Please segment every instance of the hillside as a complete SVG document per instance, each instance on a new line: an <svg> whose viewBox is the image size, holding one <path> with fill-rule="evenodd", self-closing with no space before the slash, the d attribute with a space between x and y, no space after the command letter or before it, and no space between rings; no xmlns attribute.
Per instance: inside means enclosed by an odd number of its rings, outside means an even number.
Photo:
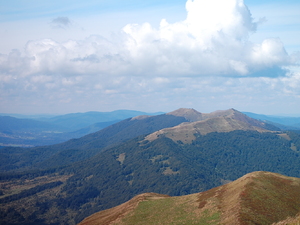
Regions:
<svg viewBox="0 0 300 225"><path fill-rule="evenodd" d="M116 224L128 225L131 224L144 225L153 224L222 224L234 225L261 224L287 224L283 221L292 221L300 211L300 179L284 176L278 174L267 172L253 172L242 177L232 182L204 192L184 196L172 197L150 193L142 194L137 196L123 204L107 210L96 213L82 221L79 225Z"/></svg>
<svg viewBox="0 0 300 225"><path fill-rule="evenodd" d="M26 169L45 168L51 168L59 166L63 166L67 164L87 159L98 153L109 146L115 145L138 136L151 133L166 127L171 127L187 121L186 118L163 114L161 115L129 118L109 126L97 132L89 134L83 137L67 141L59 144L32 148L6 148L0 149L0 171L7 171L28 168Z"/></svg>

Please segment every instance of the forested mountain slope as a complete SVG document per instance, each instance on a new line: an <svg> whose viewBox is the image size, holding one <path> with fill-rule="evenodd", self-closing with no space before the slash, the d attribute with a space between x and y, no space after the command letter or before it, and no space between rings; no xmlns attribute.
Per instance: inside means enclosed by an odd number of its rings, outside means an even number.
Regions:
<svg viewBox="0 0 300 225"><path fill-rule="evenodd" d="M186 118L162 114L164 115L153 116L149 116L134 118L130 118L114 124L99 131L77 139L72 139L66 142L60 144L30 148L12 148L12 147L0 149L0 171L6 171L27 168L27 169L40 168L52 168L58 166L63 166L70 163L86 159L94 155L99 152L104 148L111 146L141 135L151 133L166 127L174 126L187 121Z"/></svg>

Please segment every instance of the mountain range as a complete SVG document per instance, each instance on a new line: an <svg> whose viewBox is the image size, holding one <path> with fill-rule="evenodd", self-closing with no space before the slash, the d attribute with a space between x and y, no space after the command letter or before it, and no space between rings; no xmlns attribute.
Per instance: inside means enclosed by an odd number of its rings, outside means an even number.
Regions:
<svg viewBox="0 0 300 225"><path fill-rule="evenodd" d="M125 119L141 115L158 115L164 113L149 113L131 110L117 110L110 112L97 112L73 113L62 115L32 115L10 114L0 114L0 146L13 146L28 147L48 145L61 143L70 139L82 137L88 134L96 132L106 127ZM300 131L300 117L289 117L269 116L247 112L243 113L250 117L275 126L283 130L291 130Z"/></svg>
<svg viewBox="0 0 300 225"><path fill-rule="evenodd" d="M123 120L94 133L58 144L31 148L0 148L0 213L3 224L76 224L88 216L96 212L114 207L129 200L139 194L153 192L160 195L181 196L204 192L235 180L254 171L267 171L293 177L300 177L300 134L290 131L283 131L275 126L262 121L251 118L234 109L218 111L211 113L200 113L193 109L179 109L169 113L152 116L147 115L134 117Z"/></svg>
<svg viewBox="0 0 300 225"><path fill-rule="evenodd" d="M252 118L263 121L267 123L272 124L278 127L283 130L299 130L300 128L300 117L295 117L277 116L269 116L258 114L253 113L249 112L242 112L246 115Z"/></svg>
<svg viewBox="0 0 300 225"><path fill-rule="evenodd" d="M40 115L34 116L30 116L15 114L0 114L0 146L18 146L29 147L47 145L60 143L73 138L78 138L97 131L122 120L140 115L156 115L161 113L151 113L129 110L117 110L110 112L97 112L75 113L52 116L48 115L46 116Z"/></svg>

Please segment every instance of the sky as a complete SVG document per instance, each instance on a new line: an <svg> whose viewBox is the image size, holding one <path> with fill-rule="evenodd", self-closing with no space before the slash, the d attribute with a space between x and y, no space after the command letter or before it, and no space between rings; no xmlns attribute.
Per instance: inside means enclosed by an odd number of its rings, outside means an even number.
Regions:
<svg viewBox="0 0 300 225"><path fill-rule="evenodd" d="M121 109L137 110L147 112L168 112L181 108L193 108L203 113L232 108L243 111L269 115L300 115L300 2L296 0L244 0L129 0L125 1L117 0L50 0L12 0L8 1L0 0L0 113L38 114L43 113L57 113L62 114L76 112L99 111L103 112Z"/></svg>

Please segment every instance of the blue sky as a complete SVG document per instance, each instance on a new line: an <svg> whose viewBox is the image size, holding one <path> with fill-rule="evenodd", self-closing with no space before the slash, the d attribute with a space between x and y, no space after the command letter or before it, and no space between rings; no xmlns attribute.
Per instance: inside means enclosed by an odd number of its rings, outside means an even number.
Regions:
<svg viewBox="0 0 300 225"><path fill-rule="evenodd" d="M10 0L12 1L0 1L0 113L61 113L95 111L110 111L120 109L131 109L151 112L160 111L168 112L181 107L194 108L202 112L209 112L220 109L236 108L238 110L272 115L277 114L300 115L300 39L300 2L295 0L287 1L279 0L267 1L217 0L129 1L63 0L65 1Z"/></svg>

